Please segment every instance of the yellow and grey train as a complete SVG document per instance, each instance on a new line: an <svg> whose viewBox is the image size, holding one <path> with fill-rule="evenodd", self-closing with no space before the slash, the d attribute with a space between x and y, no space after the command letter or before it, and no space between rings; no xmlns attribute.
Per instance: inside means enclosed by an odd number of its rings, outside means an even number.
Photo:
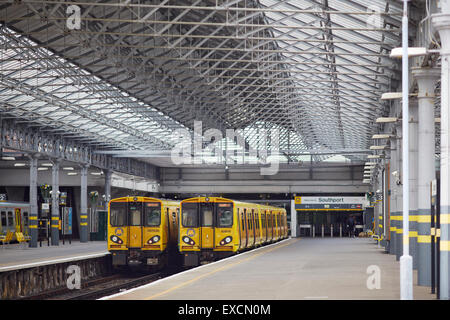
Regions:
<svg viewBox="0 0 450 320"><path fill-rule="evenodd" d="M109 202L108 227L108 250L112 255L112 263L115 268L140 268L152 270L160 269L170 264L178 264L179 254L177 248L179 212L179 202L146 197L123 197L114 199Z"/></svg>
<svg viewBox="0 0 450 320"><path fill-rule="evenodd" d="M188 267L200 265L204 261L211 261L232 255L241 251L284 239L288 237L287 213L285 209L276 207L242 202L216 197L197 197L181 201L181 209L178 246L183 258L183 266Z"/></svg>

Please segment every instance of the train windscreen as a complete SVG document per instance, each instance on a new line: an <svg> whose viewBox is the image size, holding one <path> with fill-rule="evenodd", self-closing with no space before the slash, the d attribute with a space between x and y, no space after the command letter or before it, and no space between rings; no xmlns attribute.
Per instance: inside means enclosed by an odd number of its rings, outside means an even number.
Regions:
<svg viewBox="0 0 450 320"><path fill-rule="evenodd" d="M198 227L198 204L196 203L183 203L182 206L182 225L185 227Z"/></svg>
<svg viewBox="0 0 450 320"><path fill-rule="evenodd" d="M161 221L161 207L160 203L154 202L149 202L145 203L144 208L145 226L151 227L155 227L160 225Z"/></svg>
<svg viewBox="0 0 450 320"><path fill-rule="evenodd" d="M111 226L119 227L120 226L125 226L126 224L127 218L126 220L127 212L127 202L111 202L110 207L110 222Z"/></svg>
<svg viewBox="0 0 450 320"><path fill-rule="evenodd" d="M217 227L231 227L233 223L233 204L231 203L216 203L217 221Z"/></svg>
<svg viewBox="0 0 450 320"><path fill-rule="evenodd" d="M130 226L141 226L142 207L142 203L140 202L132 202L134 203L129 203L129 206Z"/></svg>

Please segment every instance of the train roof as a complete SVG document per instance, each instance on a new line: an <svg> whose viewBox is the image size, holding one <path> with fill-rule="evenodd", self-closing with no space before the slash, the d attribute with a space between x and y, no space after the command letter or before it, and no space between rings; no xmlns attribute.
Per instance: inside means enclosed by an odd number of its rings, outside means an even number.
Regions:
<svg viewBox="0 0 450 320"><path fill-rule="evenodd" d="M271 209L278 209L285 210L284 208L267 205L258 204L249 202L244 202L227 198L219 197L194 197L192 198L184 199L184 200L180 202L195 202L195 200L204 199L208 198L212 202L223 201L232 202L239 205L244 205L259 206L260 208Z"/></svg>
<svg viewBox="0 0 450 320"><path fill-rule="evenodd" d="M17 201L0 201L0 207L15 207L13 206L20 207L30 207L31 205L30 203Z"/></svg>
<svg viewBox="0 0 450 320"><path fill-rule="evenodd" d="M138 201L148 200L146 201L155 201L160 202L166 205L179 205L180 203L181 202L176 200L162 199L152 197L134 196L124 196L126 197L122 197L111 199L110 202L116 202L127 201L134 200L135 197Z"/></svg>

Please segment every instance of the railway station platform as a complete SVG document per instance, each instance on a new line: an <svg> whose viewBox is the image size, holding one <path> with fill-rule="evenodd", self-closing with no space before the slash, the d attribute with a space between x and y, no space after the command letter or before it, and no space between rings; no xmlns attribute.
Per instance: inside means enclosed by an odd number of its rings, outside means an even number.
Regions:
<svg viewBox="0 0 450 320"><path fill-rule="evenodd" d="M286 240L180 273L134 289L102 298L102 300L320 300L324 299L337 300L400 300L400 279L399 264L392 255L385 254L370 238L329 238L317 239L291 238ZM429 292L429 288L414 285L414 299L428 300L435 299ZM373 270L379 269L379 282L373 280Z"/></svg>
<svg viewBox="0 0 450 320"><path fill-rule="evenodd" d="M81 243L78 241L73 241L70 245L68 242L64 245L56 246L48 246L44 243L42 247L34 248L30 248L26 246L18 244L11 244L1 248L0 251L0 272L29 268L53 264L89 259L108 255L107 246L106 241L100 241Z"/></svg>
<svg viewBox="0 0 450 320"><path fill-rule="evenodd" d="M100 241L81 243L78 241L72 241L72 243L58 246L49 246L45 245L37 248L30 248L26 246L15 244L5 246L0 249L0 299L19 299L23 297L29 297L47 291L62 287L67 285L67 280L74 268L78 267L80 271L81 281L86 281L110 273L110 255L105 241Z"/></svg>

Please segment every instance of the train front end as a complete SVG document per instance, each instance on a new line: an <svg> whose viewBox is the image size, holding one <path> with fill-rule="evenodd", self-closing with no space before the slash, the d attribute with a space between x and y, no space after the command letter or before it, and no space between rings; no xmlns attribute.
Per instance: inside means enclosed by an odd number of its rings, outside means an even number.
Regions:
<svg viewBox="0 0 450 320"><path fill-rule="evenodd" d="M183 265L186 267L196 266L205 261L211 261L231 255L237 251L239 246L238 237L239 230L236 223L234 204L232 200L221 198L198 197L185 200L181 202L181 210L179 240L179 249L183 259Z"/></svg>
<svg viewBox="0 0 450 320"><path fill-rule="evenodd" d="M112 255L112 262L113 266L119 268L124 267L137 268L158 269L168 264L168 256L170 252L171 241L173 241L173 246L176 247L176 235L171 236L170 231L177 232L177 226L171 226L170 222L174 219L177 223L177 218L169 215L169 211L161 200L153 198L141 197L124 197L111 200L109 205L108 226L108 250Z"/></svg>

